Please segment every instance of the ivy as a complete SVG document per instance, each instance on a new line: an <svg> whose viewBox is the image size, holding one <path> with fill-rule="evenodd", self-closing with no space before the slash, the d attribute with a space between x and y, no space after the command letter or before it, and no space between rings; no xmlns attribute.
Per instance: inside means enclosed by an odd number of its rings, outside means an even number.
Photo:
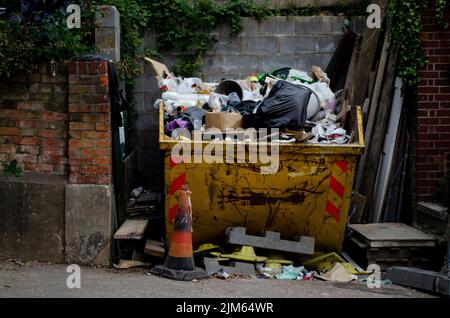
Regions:
<svg viewBox="0 0 450 318"><path fill-rule="evenodd" d="M413 87L417 85L419 80L418 71L427 64L427 59L423 50L420 35L422 31L422 25L421 20L422 14L422 10L434 5L436 16L436 22L444 29L448 27L443 17L444 11L450 1L447 0L389 0L388 14L389 20L391 41L393 46L399 53L398 58L397 71L399 76L404 80L406 85Z"/></svg>

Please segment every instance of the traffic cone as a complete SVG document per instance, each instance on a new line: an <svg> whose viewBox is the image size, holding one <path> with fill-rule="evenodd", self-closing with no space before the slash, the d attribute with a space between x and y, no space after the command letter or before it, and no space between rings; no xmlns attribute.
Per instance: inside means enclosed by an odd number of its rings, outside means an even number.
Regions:
<svg viewBox="0 0 450 318"><path fill-rule="evenodd" d="M168 278L177 280L190 281L197 279L207 278L208 274L202 269L195 267L193 256L192 237L192 207L190 197L190 192L187 185L181 187L176 216L174 222L174 229L170 241L169 251L164 264L156 266L152 271L152 273Z"/></svg>

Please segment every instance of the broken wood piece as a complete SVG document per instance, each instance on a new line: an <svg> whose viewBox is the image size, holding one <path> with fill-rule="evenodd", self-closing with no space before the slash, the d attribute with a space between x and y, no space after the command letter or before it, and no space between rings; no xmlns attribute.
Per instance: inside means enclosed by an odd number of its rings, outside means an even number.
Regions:
<svg viewBox="0 0 450 318"><path fill-rule="evenodd" d="M350 221L350 223L354 224L355 223L361 223L363 214L365 209L366 199L364 196L357 192L353 192L350 205L352 209L355 206L355 210L351 216Z"/></svg>
<svg viewBox="0 0 450 318"><path fill-rule="evenodd" d="M115 239L129 239L138 240L142 239L149 222L148 220L131 220L127 219L117 231L114 236Z"/></svg>
<svg viewBox="0 0 450 318"><path fill-rule="evenodd" d="M148 239L146 242L144 249L144 253L150 255L163 258L165 255L165 250L164 245L162 242L154 240Z"/></svg>
<svg viewBox="0 0 450 318"><path fill-rule="evenodd" d="M113 264L113 266L117 269L127 269L139 267L149 267L152 265L149 263L145 263L141 261L135 260L124 260L120 259L118 264Z"/></svg>

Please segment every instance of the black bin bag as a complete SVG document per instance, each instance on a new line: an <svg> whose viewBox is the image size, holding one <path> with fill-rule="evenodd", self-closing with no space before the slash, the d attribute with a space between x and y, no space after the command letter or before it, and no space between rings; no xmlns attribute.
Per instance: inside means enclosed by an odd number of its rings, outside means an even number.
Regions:
<svg viewBox="0 0 450 318"><path fill-rule="evenodd" d="M264 99L258 108L256 113L244 117L244 127L265 128L277 128L281 130L287 129L298 130L303 128L307 119L307 108L311 94L311 90L309 88L293 84L287 81L279 80L274 86L266 99Z"/></svg>

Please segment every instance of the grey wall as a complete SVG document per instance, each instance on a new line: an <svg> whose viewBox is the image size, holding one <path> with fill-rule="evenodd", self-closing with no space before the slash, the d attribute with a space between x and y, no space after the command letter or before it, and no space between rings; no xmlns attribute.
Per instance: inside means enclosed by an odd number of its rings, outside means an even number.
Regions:
<svg viewBox="0 0 450 318"><path fill-rule="evenodd" d="M295 68L309 71L312 65L319 65L325 70L343 33L343 27L344 17L326 16L315 16L313 17L271 17L260 22L250 18L243 18L243 31L235 38L230 40L228 28L224 27L217 30L219 42L204 58L201 73L203 80L210 81L218 81L223 78L244 78L253 73L260 72L270 72L278 68L289 66ZM136 143L138 174L142 178L141 183L148 186L157 182L160 169L159 163L158 140L159 115L158 110L153 108L154 101L160 96L154 74L150 66L146 64L144 75L139 78L137 87L134 94L138 116L137 125L137 139ZM175 61L176 53L168 53L162 57L162 61L171 69ZM151 47L155 45L156 39L154 35L147 34L145 40L146 47ZM363 29L364 19L358 18L353 25L354 31Z"/></svg>
<svg viewBox="0 0 450 318"><path fill-rule="evenodd" d="M65 186L68 179L64 176L45 174L29 174L25 173L21 178L0 176L0 258L11 258L15 259L49 261L59 263L64 262L64 232L65 222L64 217L65 201Z"/></svg>

